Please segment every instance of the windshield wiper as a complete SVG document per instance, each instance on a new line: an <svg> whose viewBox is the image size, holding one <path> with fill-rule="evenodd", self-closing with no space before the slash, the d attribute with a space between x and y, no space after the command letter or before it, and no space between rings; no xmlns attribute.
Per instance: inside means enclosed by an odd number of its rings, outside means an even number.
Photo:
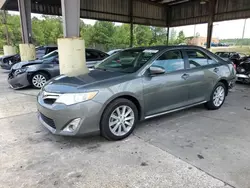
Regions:
<svg viewBox="0 0 250 188"><path fill-rule="evenodd" d="M93 68L99 70L107 71L107 69L98 67Z"/></svg>

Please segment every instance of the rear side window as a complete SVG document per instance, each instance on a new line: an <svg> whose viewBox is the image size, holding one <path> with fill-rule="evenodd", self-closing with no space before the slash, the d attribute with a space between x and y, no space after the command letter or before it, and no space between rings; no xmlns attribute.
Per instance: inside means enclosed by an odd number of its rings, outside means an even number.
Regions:
<svg viewBox="0 0 250 188"><path fill-rule="evenodd" d="M153 62L152 66L159 66L163 68L164 68L167 73L176 71L184 69L185 65L181 52L178 50L174 50L172 51L168 51L161 55L158 59Z"/></svg>
<svg viewBox="0 0 250 188"><path fill-rule="evenodd" d="M102 52L99 52L99 56L102 58L105 58L109 55Z"/></svg>
<svg viewBox="0 0 250 188"><path fill-rule="evenodd" d="M88 51L90 50L86 51L86 60L95 60L99 58L99 54L98 53L94 51Z"/></svg>
<svg viewBox="0 0 250 188"><path fill-rule="evenodd" d="M200 67L201 66L205 66L211 64L217 64L215 63L217 62L212 59L207 55L201 51L197 50L185 50L187 54L189 63L190 64L190 68Z"/></svg>
<svg viewBox="0 0 250 188"><path fill-rule="evenodd" d="M53 51L59 49L56 47L48 47L47 50L46 54L47 53L49 53Z"/></svg>

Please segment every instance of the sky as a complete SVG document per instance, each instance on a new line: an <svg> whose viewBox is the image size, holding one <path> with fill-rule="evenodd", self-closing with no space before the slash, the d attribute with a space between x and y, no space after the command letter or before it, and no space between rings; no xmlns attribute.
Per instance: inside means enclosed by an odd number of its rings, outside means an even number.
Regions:
<svg viewBox="0 0 250 188"><path fill-rule="evenodd" d="M242 36L244 24L245 19L238 19L240 20L235 20L219 22L214 22L213 33L213 37L216 38L223 39L238 38L242 38ZM196 26L192 25L187 26L175 27L174 29L178 32L182 30L183 30L186 37L192 36L194 35L194 31L199 33L200 35L205 37L207 34L207 24L197 24ZM247 19L246 24L244 38L250 38L250 19ZM81 19L85 22L84 23L93 25L96 21L97 20L85 19ZM41 18L41 14L32 14L32 18L33 17ZM19 14L19 12L16 12L10 11L11 14ZM115 23L116 25L120 25L122 23Z"/></svg>

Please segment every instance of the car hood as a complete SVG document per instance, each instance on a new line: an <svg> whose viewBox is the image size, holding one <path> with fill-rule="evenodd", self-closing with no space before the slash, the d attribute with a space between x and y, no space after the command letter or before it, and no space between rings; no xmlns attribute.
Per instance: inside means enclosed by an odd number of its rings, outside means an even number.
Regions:
<svg viewBox="0 0 250 188"><path fill-rule="evenodd" d="M13 55L8 55L0 56L0 59L8 58L16 55L17 54Z"/></svg>
<svg viewBox="0 0 250 188"><path fill-rule="evenodd" d="M87 74L70 77L71 76L61 75L57 77L56 77L50 81L44 86L44 90L48 92L60 93L75 92L79 92L79 90L83 90L87 88L87 87L90 88L105 87L106 82L107 83L111 83L109 82L116 79L119 77L123 77L127 74L124 73L107 71L99 70L92 70Z"/></svg>
<svg viewBox="0 0 250 188"><path fill-rule="evenodd" d="M12 69L17 69L27 66L37 64L41 64L45 61L41 60L32 60L30 61L26 61L17 63L12 66Z"/></svg>

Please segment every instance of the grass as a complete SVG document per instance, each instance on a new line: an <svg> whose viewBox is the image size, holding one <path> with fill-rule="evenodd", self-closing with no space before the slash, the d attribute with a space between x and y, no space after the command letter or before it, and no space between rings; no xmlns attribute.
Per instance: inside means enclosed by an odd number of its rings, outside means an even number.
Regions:
<svg viewBox="0 0 250 188"><path fill-rule="evenodd" d="M218 52L225 51L232 52L236 52L243 53L249 55L250 55L250 46L231 46L229 47L213 47L209 50L213 52L213 53Z"/></svg>

